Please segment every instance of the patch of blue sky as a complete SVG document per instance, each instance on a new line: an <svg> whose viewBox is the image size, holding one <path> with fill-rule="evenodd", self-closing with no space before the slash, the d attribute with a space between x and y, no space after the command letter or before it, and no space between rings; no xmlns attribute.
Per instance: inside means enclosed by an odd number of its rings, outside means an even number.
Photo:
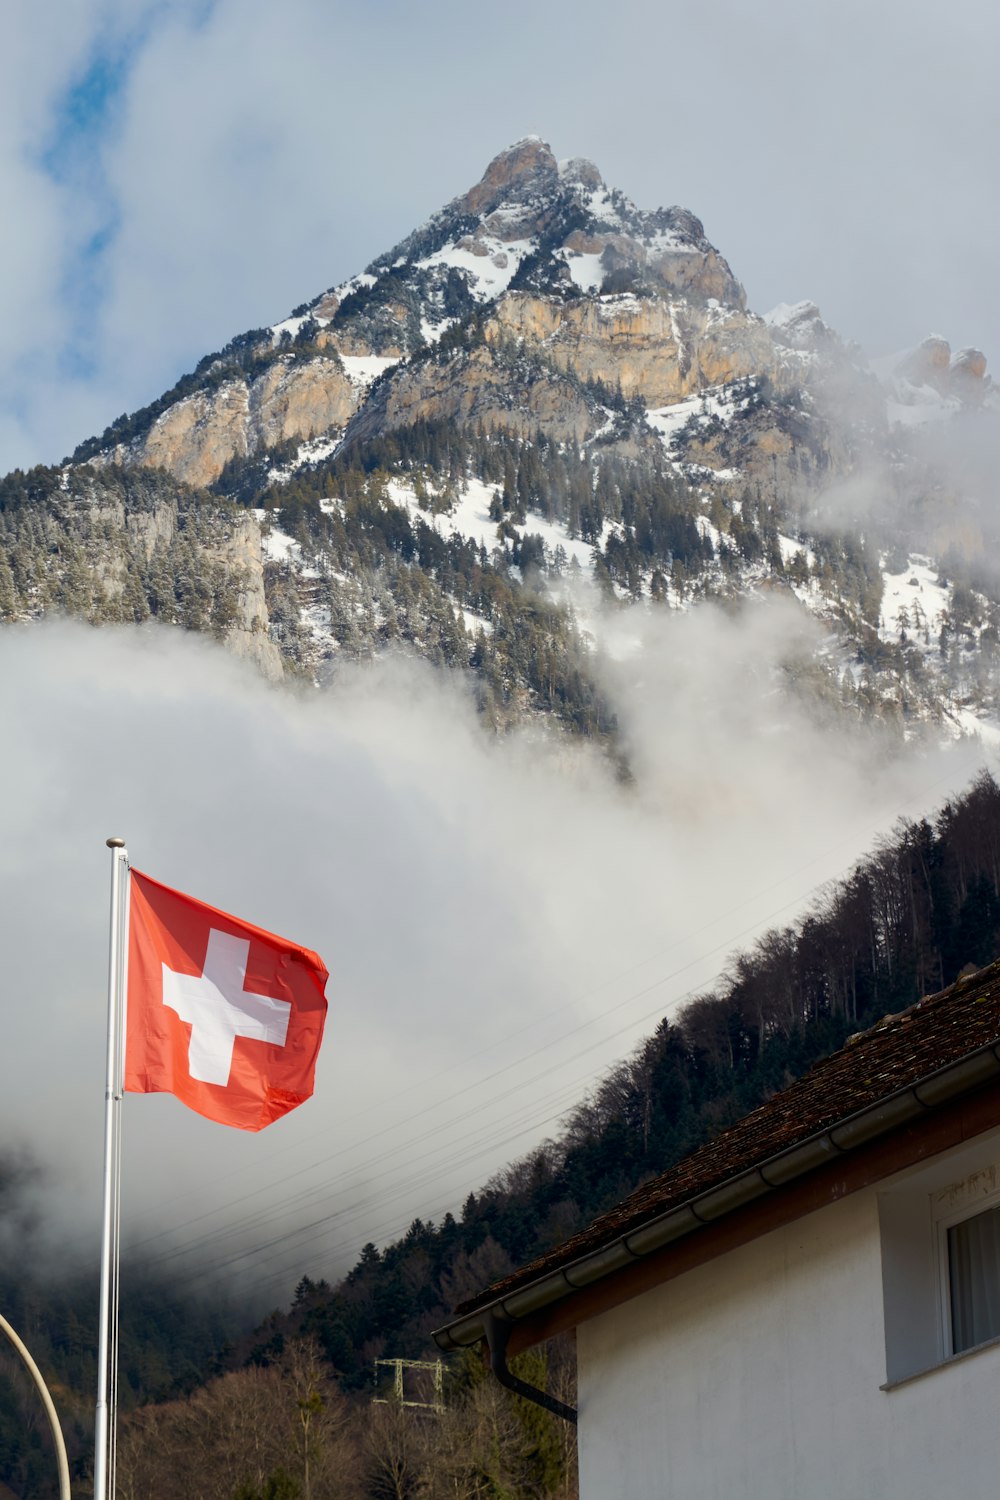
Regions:
<svg viewBox="0 0 1000 1500"><path fill-rule="evenodd" d="M87 225L75 243L68 243L58 295L65 316L64 337L57 350L50 351L62 378L85 384L100 374L102 363L99 334L101 310L107 296L111 272L109 256L120 227L120 211L104 171L104 152L123 118L131 72L159 26L177 18L197 32L210 22L218 0L147 0L128 27L96 36L86 60L54 105L48 141L37 159L38 168L65 192L85 200L85 210L74 215L77 226Z"/></svg>
<svg viewBox="0 0 1000 1500"><path fill-rule="evenodd" d="M133 48L115 53L101 52L92 57L85 71L73 83L57 103L51 141L41 157L41 165L52 178L62 183L79 170L81 156L97 148L112 125L134 53Z"/></svg>
<svg viewBox="0 0 1000 1500"><path fill-rule="evenodd" d="M68 244L59 296L66 313L66 337L58 356L62 375L84 380L96 373L94 339L99 312L107 291L107 252L115 240L121 216L104 170L103 152L122 118L130 74L158 20L178 8L171 0L152 0L130 27L116 33L105 32L95 38L85 61L54 105L48 141L38 158L38 168L64 191L82 200L73 218L78 226L86 226L80 238Z"/></svg>
<svg viewBox="0 0 1000 1500"><path fill-rule="evenodd" d="M194 30L205 28L217 6L219 0L146 0L128 26L115 33L106 30L96 39L86 62L57 102L50 142L41 157L43 168L59 181L81 152L97 145L114 124L131 67L158 27L166 21L180 17Z"/></svg>
<svg viewBox="0 0 1000 1500"><path fill-rule="evenodd" d="M114 240L118 227L118 214L111 206L103 223L77 250L64 274L61 290L63 303L68 313L67 337L59 349L57 356L60 373L70 379L87 380L98 374L100 362L95 345L100 309L107 291L109 273L105 253Z"/></svg>
<svg viewBox="0 0 1000 1500"><path fill-rule="evenodd" d="M109 192L102 172L101 151L121 119L130 73L143 50L161 24L180 15L195 31L207 25L218 0L147 0L129 26L114 34L106 31L96 38L86 61L55 104L48 142L38 159L39 166L56 184L86 193L106 224L84 244L84 255L91 258L104 251L114 234Z"/></svg>
<svg viewBox="0 0 1000 1500"><path fill-rule="evenodd" d="M62 376L86 381L96 373L95 339L100 311L106 297L108 270L107 251L114 241L119 227L119 210L104 170L103 151L120 118L130 70L138 52L134 38L101 42L55 104L48 141L37 165L75 204L70 217L78 232L64 240L64 258L58 296L64 315L64 335L56 356Z"/></svg>

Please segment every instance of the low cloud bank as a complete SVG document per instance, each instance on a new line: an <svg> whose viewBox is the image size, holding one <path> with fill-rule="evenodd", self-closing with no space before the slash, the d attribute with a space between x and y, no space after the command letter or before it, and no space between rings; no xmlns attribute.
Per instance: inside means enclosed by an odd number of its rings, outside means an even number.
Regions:
<svg viewBox="0 0 1000 1500"><path fill-rule="evenodd" d="M821 722L779 688L784 663L812 644L798 612L774 602L727 614L705 607L678 618L631 610L615 626L644 644L606 669L635 780L628 784L593 746L549 742L532 730L497 742L481 729L461 681L402 660L346 672L326 691L271 690L221 650L189 635L52 624L0 633L5 706L0 861L5 960L3 1136L10 1147L26 1146L45 1168L45 1209L57 1242L88 1258L95 1252L99 1208L108 886L107 834L126 835L135 865L160 879L317 949L330 967L330 1018L313 1101L257 1138L207 1124L166 1096L126 1099L125 1243L161 1267L233 1274L277 1302L301 1274L333 1276L353 1261L363 1243L396 1234L412 1219L459 1209L466 1193L554 1128L596 1075L721 967L728 952L774 921L786 921L902 813L918 817L968 780L983 757L975 744L922 752Z"/></svg>

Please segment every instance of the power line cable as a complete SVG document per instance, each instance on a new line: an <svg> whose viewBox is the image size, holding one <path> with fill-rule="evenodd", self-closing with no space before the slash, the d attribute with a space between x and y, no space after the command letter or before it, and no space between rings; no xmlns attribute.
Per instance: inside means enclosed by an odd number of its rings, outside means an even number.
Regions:
<svg viewBox="0 0 1000 1500"><path fill-rule="evenodd" d="M552 1039L530 1053L522 1055L487 1076L468 1085L450 1096L449 1103L474 1090L478 1090L545 1051L563 1044L572 1037L625 1008L636 1000L669 982L722 948L731 946L752 931L768 924L791 906L799 904L806 897L798 895L734 935L715 945L669 974L657 978L607 1009ZM315 1189L308 1189L290 1199L283 1199L280 1204L271 1206L258 1215L252 1215L232 1226L223 1226L221 1233L232 1234L261 1221L265 1222L287 1212L293 1204L314 1199L322 1193L332 1192L338 1184L336 1179L333 1185L327 1184ZM633 1019L566 1061L571 1062L603 1045L646 1021L662 1008L658 1005L655 1010ZM416 1138L408 1144L419 1144L458 1125L471 1116L482 1114L482 1106L478 1105L473 1109L456 1117L452 1116ZM393 1123L370 1136L364 1144L383 1138L441 1107L443 1101L436 1101L403 1120ZM187 1222L183 1227L215 1217L220 1213L271 1190L272 1185L267 1184L260 1187L238 1199L209 1211ZM515 1093L538 1082L545 1073L531 1075L500 1095L496 1095L487 1102L486 1108L495 1107ZM323 1165L357 1148L356 1142L297 1170L292 1176L299 1177L315 1171ZM352 1168L351 1176L355 1176L396 1153L392 1147L375 1157ZM133 1244L134 1248L153 1242L167 1234L175 1232L178 1226L173 1226L172 1230L161 1231ZM792 876L786 876L764 888L765 892L787 882ZM216 1237L210 1235L191 1242L190 1250ZM729 911L741 909L752 901L759 898L760 891ZM510 1036L517 1036L534 1027L537 1023L533 1021ZM643 967L648 960L631 966L622 973L634 972L636 968ZM719 918L697 930L702 933L718 923ZM807 867L826 855L818 855L799 868ZM678 945L680 940L659 951L670 951ZM562 1006L547 1014L556 1014L569 1007ZM815 894L824 887L820 886L805 894ZM671 1003L678 1004L687 996L681 996ZM475 1056L492 1049L486 1048L480 1050ZM593 994L602 985L586 993ZM414 1087L427 1087L422 1083ZM380 1178L388 1174L375 1174Z"/></svg>

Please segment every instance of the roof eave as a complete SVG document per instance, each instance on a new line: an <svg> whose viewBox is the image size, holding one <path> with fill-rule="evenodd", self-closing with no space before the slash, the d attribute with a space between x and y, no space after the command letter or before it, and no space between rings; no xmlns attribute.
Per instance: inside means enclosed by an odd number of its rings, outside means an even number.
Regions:
<svg viewBox="0 0 1000 1500"><path fill-rule="evenodd" d="M523 1286L501 1294L433 1332L434 1341L446 1353L474 1345L486 1337L487 1315L515 1323L614 1275L627 1266L744 1207L748 1203L804 1177L837 1157L867 1144L1000 1076L1000 1043L991 1043L838 1121L757 1164L635 1226L559 1268L543 1272Z"/></svg>

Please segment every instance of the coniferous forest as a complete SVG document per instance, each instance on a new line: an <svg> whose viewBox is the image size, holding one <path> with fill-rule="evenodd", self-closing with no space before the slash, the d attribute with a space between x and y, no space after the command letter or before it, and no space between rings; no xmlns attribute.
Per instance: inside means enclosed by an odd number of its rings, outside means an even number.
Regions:
<svg viewBox="0 0 1000 1500"><path fill-rule="evenodd" d="M904 822L792 926L768 933L732 959L714 988L692 999L611 1072L566 1118L558 1135L508 1167L437 1224L415 1220L399 1242L364 1246L355 1267L339 1282L301 1278L290 1307L278 1308L251 1332L236 1296L228 1312L134 1265L123 1287L119 1493L131 1500L204 1495L226 1500L285 1500L326 1496L357 1500L573 1496L574 1435L563 1423L501 1390L472 1353L447 1361L440 1401L419 1371L406 1393L424 1405L401 1407L374 1373L377 1358L437 1359L429 1333L463 1299L547 1248L746 1113L860 1030L992 960L1000 949L1000 785L984 770L966 791L924 821ZM96 1312L96 1276L25 1275L34 1229L29 1215L32 1163L12 1154L0 1160L0 1299L52 1381L65 1424L79 1494L88 1493ZM40 1499L56 1494L44 1420L14 1360L0 1354L0 1476L18 1495ZM573 1400L573 1346L566 1339L522 1358L525 1377Z"/></svg>

